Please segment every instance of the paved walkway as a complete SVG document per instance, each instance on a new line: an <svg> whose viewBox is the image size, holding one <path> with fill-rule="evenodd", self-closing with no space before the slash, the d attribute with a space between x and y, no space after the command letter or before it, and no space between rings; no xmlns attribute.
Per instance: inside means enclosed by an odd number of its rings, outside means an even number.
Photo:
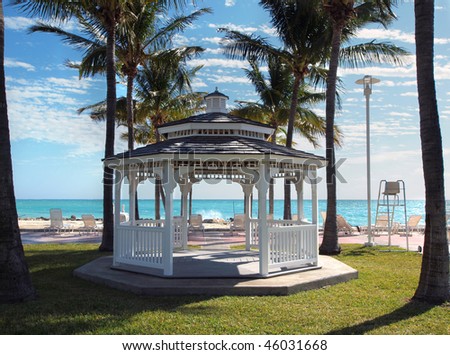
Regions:
<svg viewBox="0 0 450 355"><path fill-rule="evenodd" d="M64 232L60 233L50 232L22 230L21 233L22 243L27 244L55 243L59 244L66 243L101 243L101 232L86 232L82 233L76 232ZM225 250L234 245L241 245L245 243L245 237L243 232L236 232L232 234L228 231L206 231L204 235L200 232L190 233L189 240L189 245L209 250ZM407 238L403 235L396 234L391 236L390 245L406 249L408 241L410 251L418 251L419 246L423 248L424 235L421 233L413 233ZM339 244L365 244L368 240L367 234L362 233L360 234L356 233L353 235L339 235ZM377 245L389 246L389 238L387 234L383 234L372 239ZM319 246L322 240L322 235L320 232L319 237Z"/></svg>

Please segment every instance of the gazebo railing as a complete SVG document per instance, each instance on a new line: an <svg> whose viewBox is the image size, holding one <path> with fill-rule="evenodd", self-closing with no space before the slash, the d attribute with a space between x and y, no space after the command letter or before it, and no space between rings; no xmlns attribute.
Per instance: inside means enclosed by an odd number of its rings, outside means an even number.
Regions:
<svg viewBox="0 0 450 355"><path fill-rule="evenodd" d="M310 224L301 224L299 225L297 221L280 220L268 221L269 251L269 266L275 266L279 267L288 266L300 266L310 264L316 265L318 261L317 240L317 232L316 225ZM259 247L258 225L258 219L250 219L250 245L253 247Z"/></svg>
<svg viewBox="0 0 450 355"><path fill-rule="evenodd" d="M163 269L163 240L165 220L138 220L135 225L121 225L116 228L114 255L114 262L125 264ZM182 221L173 221L173 238L174 248L182 248Z"/></svg>
<svg viewBox="0 0 450 355"><path fill-rule="evenodd" d="M182 246L182 220L176 219L174 219L173 224L173 236L174 248L181 248ZM165 223L165 220L136 220L136 225L144 227L164 227Z"/></svg>
<svg viewBox="0 0 450 355"><path fill-rule="evenodd" d="M116 229L114 253L114 262L132 265L157 268L158 269L163 269L163 243L164 227L152 227L128 226L117 226Z"/></svg>
<svg viewBox="0 0 450 355"><path fill-rule="evenodd" d="M295 225L291 226L268 227L269 245L269 266L285 267L306 265L310 264L317 265L318 258L317 243L317 234L316 225Z"/></svg>

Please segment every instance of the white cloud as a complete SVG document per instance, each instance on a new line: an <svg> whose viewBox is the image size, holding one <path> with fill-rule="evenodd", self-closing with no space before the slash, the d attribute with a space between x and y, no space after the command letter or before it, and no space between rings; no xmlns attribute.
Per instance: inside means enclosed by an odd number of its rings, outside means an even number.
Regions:
<svg viewBox="0 0 450 355"><path fill-rule="evenodd" d="M386 80L382 80L379 85L384 86L392 87L405 86L416 86L416 82L415 80L407 81L398 81Z"/></svg>
<svg viewBox="0 0 450 355"><path fill-rule="evenodd" d="M211 49L213 48L206 48L205 51L205 53L213 54L215 55L219 54L223 54L223 49L221 48Z"/></svg>
<svg viewBox="0 0 450 355"><path fill-rule="evenodd" d="M206 37L201 39L203 40L201 41L208 42L219 45L222 40L222 38L220 37Z"/></svg>
<svg viewBox="0 0 450 355"><path fill-rule="evenodd" d="M86 94L91 94L94 89L92 84L95 80L80 80L76 77L64 79L60 78L44 78L37 80L16 79L7 77L7 88L8 106L11 128L11 137L13 141L28 139L60 144L70 147L69 156L86 155L103 152L104 146L104 123L94 123L87 114L78 115L76 110L86 104ZM121 141L117 139L120 149L125 148Z"/></svg>
<svg viewBox="0 0 450 355"><path fill-rule="evenodd" d="M29 29L27 28L35 24L35 20L30 18L22 17L5 17L5 28L8 29L17 31Z"/></svg>
<svg viewBox="0 0 450 355"><path fill-rule="evenodd" d="M225 0L225 6L230 7L234 6L236 2L235 0Z"/></svg>
<svg viewBox="0 0 450 355"><path fill-rule="evenodd" d="M410 33L402 32L401 30L393 29L384 29L378 28L380 29L363 29L359 30L357 34L357 38L362 39L370 39L385 40L398 41L413 44L415 43L415 33ZM435 38L435 44L446 44L450 43L450 38Z"/></svg>
<svg viewBox="0 0 450 355"><path fill-rule="evenodd" d="M388 114L389 116L398 117L414 117L413 115L405 112L389 112Z"/></svg>
<svg viewBox="0 0 450 355"><path fill-rule="evenodd" d="M259 27L259 29L260 31L268 35L272 36L276 36L277 34L276 29L273 27L268 26L267 24L264 24Z"/></svg>
<svg viewBox="0 0 450 355"><path fill-rule="evenodd" d="M405 93L401 93L400 96L407 97L417 97L418 95L418 93L416 92L403 92Z"/></svg>
<svg viewBox="0 0 450 355"><path fill-rule="evenodd" d="M248 66L248 63L245 61L214 58L205 58L203 59L194 59L189 61L188 64L192 66L195 66L202 65L205 67L215 67L217 66L223 68L229 68L240 69Z"/></svg>
<svg viewBox="0 0 450 355"><path fill-rule="evenodd" d="M228 75L214 75L216 74L208 76L208 80L209 80L215 83L225 83L244 84L248 84L250 83L248 79L244 76L237 76L239 77Z"/></svg>
<svg viewBox="0 0 450 355"><path fill-rule="evenodd" d="M35 71L35 67L32 65L31 64L19 61L9 58L5 58L4 63L5 67L14 68L20 68L24 69L28 71Z"/></svg>
<svg viewBox="0 0 450 355"><path fill-rule="evenodd" d="M231 23L228 23L224 24L209 24L208 27L217 29L220 28L226 28L233 31L237 31L248 34L256 32L259 28L249 26L239 25Z"/></svg>
<svg viewBox="0 0 450 355"><path fill-rule="evenodd" d="M35 25L37 21L41 21L41 19L21 17L19 16L17 17L5 17L5 28L11 30L18 31L22 31L27 30L30 26ZM78 28L78 23L73 19L66 22L61 22L55 21L51 22L47 21L43 21L44 22L60 27L67 31L72 31Z"/></svg>

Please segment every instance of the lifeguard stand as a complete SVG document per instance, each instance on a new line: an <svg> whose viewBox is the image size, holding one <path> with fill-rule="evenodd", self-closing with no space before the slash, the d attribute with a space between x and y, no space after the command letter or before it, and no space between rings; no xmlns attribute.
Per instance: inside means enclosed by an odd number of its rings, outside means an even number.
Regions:
<svg viewBox="0 0 450 355"><path fill-rule="evenodd" d="M405 229L407 249L409 251L408 227L407 220L406 199L405 184L403 180L392 181L380 180L376 216L376 221L378 221L380 214L387 215L388 246L391 246L391 236L394 223L395 210L403 207L404 211L405 224Z"/></svg>

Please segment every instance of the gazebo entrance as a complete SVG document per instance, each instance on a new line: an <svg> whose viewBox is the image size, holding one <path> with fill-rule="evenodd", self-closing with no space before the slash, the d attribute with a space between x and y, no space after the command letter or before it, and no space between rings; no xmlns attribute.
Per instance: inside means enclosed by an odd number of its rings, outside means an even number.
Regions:
<svg viewBox="0 0 450 355"><path fill-rule="evenodd" d="M178 276L174 272L174 250L187 250L188 240L188 222L187 201L192 185L202 180L215 179L234 181L242 186L246 208L245 225L245 241L247 253L257 247L258 269L256 274L260 277L267 277L281 272L318 267L318 226L317 169L323 166L324 158L267 142L274 129L269 126L227 114L225 104L227 97L217 91L205 97L207 104L207 113L163 125L158 129L164 141L121 154L104 162L115 171L115 225L113 267L127 270L172 277ZM267 220L267 194L271 178L289 179L296 188L298 220ZM137 220L134 215L136 190L139 183L148 179L160 179L165 193L165 220ZM128 223L120 223L121 190L125 177L129 183L130 218ZM310 183L312 200L312 221L306 222L303 217L303 191L305 182ZM182 204L181 216L173 216L173 193L178 186L181 192ZM250 218L250 197L255 188L258 195L258 219Z"/></svg>

